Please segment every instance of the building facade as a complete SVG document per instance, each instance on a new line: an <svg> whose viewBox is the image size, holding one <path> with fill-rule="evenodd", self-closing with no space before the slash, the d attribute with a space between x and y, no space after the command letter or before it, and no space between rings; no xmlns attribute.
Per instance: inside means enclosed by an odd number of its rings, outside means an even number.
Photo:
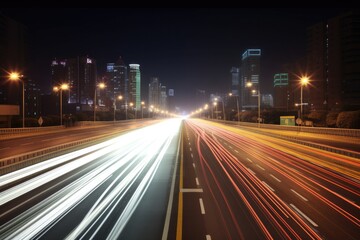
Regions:
<svg viewBox="0 0 360 240"><path fill-rule="evenodd" d="M258 93L253 94L252 91L253 89L257 91L260 90L260 67L261 49L248 49L242 54L242 58L240 70L240 97L241 101L240 101L242 110L247 109L257 108L257 98L254 96ZM246 86L250 82L252 86L250 87Z"/></svg>
<svg viewBox="0 0 360 240"><path fill-rule="evenodd" d="M141 80L140 65L138 64L129 64L129 103L133 103L134 106L136 110L141 110L142 106L141 105Z"/></svg>
<svg viewBox="0 0 360 240"><path fill-rule="evenodd" d="M274 80L273 84L274 90L274 96L273 103L274 101L274 106L276 109L289 111L290 107L289 105L290 101L289 82L289 74L287 73L278 73L274 75Z"/></svg>
<svg viewBox="0 0 360 240"><path fill-rule="evenodd" d="M97 70L96 63L95 59L90 58L86 56L87 57L80 57L72 58L67 60L68 72L68 83L70 87L69 92L69 98L68 102L74 104L84 105L88 105L93 104L94 98L94 93L97 81Z"/></svg>
<svg viewBox="0 0 360 240"><path fill-rule="evenodd" d="M359 10L354 10L347 13L309 27L307 31L307 64L311 83L308 87L310 96L309 97L310 108L314 111L321 110L329 110L342 107L354 109L358 109L360 105L360 35L358 34L360 27L360 17Z"/></svg>
<svg viewBox="0 0 360 240"><path fill-rule="evenodd" d="M116 101L115 100L117 108L127 103L128 101L128 80L127 67L121 57L120 56L116 63L108 63L107 66L107 74L108 84L106 90L108 96L113 102L118 96L122 96L122 102Z"/></svg>
<svg viewBox="0 0 360 240"><path fill-rule="evenodd" d="M149 97L148 104L149 106L153 106L155 108L159 108L160 88L159 78L157 77L152 77L150 80L149 87L148 92L149 90Z"/></svg>

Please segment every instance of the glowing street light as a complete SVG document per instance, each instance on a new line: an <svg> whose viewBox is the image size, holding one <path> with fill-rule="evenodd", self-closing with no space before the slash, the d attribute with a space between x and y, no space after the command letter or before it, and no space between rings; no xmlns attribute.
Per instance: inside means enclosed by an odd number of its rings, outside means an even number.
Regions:
<svg viewBox="0 0 360 240"><path fill-rule="evenodd" d="M113 108L114 114L113 115L114 117L113 118L114 123L116 119L115 119L116 105L116 98L114 97ZM123 98L120 94L117 98L118 100L122 100Z"/></svg>
<svg viewBox="0 0 360 240"><path fill-rule="evenodd" d="M306 76L305 76L300 79L301 91L301 98L300 109L301 107L300 114L300 119L302 119L303 113L303 86L306 86L309 82L309 78Z"/></svg>
<svg viewBox="0 0 360 240"><path fill-rule="evenodd" d="M143 110L145 103L143 100L141 103L141 118L143 118Z"/></svg>
<svg viewBox="0 0 360 240"><path fill-rule="evenodd" d="M52 89L56 92L60 91L60 125L62 126L63 119L62 108L62 92L63 90L67 90L69 89L69 85L67 84L61 84L60 86L56 86Z"/></svg>
<svg viewBox="0 0 360 240"><path fill-rule="evenodd" d="M252 90L253 96L257 96L258 98L258 127L260 127L260 113L261 101L260 97L261 98L260 90L258 87L258 90ZM253 86L252 82L247 82L246 85L246 87L251 87ZM253 95L256 93L257 91L257 95Z"/></svg>
<svg viewBox="0 0 360 240"><path fill-rule="evenodd" d="M239 106L238 98L237 94L236 96L235 94L237 106L237 110L238 122L240 122ZM230 98L232 96L234 95L231 93L229 93Z"/></svg>
<svg viewBox="0 0 360 240"><path fill-rule="evenodd" d="M103 89L107 86L103 83L99 83L95 88L94 101L94 123L96 120L96 100L97 86L99 88L102 89Z"/></svg>
<svg viewBox="0 0 360 240"><path fill-rule="evenodd" d="M11 72L9 75L9 79L12 81L20 81L22 84L22 126L24 129L25 125L25 89L24 84L25 84L23 80L21 79L23 76L16 72Z"/></svg>

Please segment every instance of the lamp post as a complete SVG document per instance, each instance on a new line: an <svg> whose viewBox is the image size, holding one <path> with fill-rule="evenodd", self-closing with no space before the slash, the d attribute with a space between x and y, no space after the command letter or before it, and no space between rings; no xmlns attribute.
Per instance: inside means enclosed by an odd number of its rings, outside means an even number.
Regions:
<svg viewBox="0 0 360 240"><path fill-rule="evenodd" d="M59 103L60 107L60 125L62 126L63 119L62 108L62 92L63 90L67 90L69 89L69 85L67 84L61 84L60 86L56 86L52 89L56 92L60 91L60 105Z"/></svg>
<svg viewBox="0 0 360 240"><path fill-rule="evenodd" d="M96 120L96 99L97 87L101 88L99 89L103 89L107 86L103 83L100 83L96 86L95 87L94 102L94 123Z"/></svg>
<svg viewBox="0 0 360 240"><path fill-rule="evenodd" d="M141 118L143 118L143 110L145 103L143 100L141 103Z"/></svg>
<svg viewBox="0 0 360 240"><path fill-rule="evenodd" d="M309 78L305 76L306 77L302 77L300 80L301 90L301 97L300 110L301 108L300 113L300 118L302 121L303 113L303 86L306 86L309 82Z"/></svg>
<svg viewBox="0 0 360 240"><path fill-rule="evenodd" d="M130 101L129 106L132 108L134 104L131 102Z"/></svg>
<svg viewBox="0 0 360 240"><path fill-rule="evenodd" d="M25 92L24 81L20 78L24 76L16 72L11 72L9 75L9 79L13 81L20 81L22 84L22 128L25 128Z"/></svg>
<svg viewBox="0 0 360 240"><path fill-rule="evenodd" d="M116 117L115 119L116 107L116 99L114 96L114 107L113 105L114 112L114 116L113 120L115 123ZM120 95L117 97L117 99L122 100L123 97Z"/></svg>
<svg viewBox="0 0 360 240"><path fill-rule="evenodd" d="M257 95L253 95L253 96L257 96L258 98L258 117L257 121L258 123L258 127L260 127L260 117L261 97L260 90L258 87L258 90L252 90L252 92L253 94L257 92ZM246 85L246 87L252 87L253 84L251 82L247 82Z"/></svg>
<svg viewBox="0 0 360 240"><path fill-rule="evenodd" d="M214 102L215 110L216 116L216 120L218 120L218 116L217 107L217 102ZM217 99L216 98L216 100L217 100Z"/></svg>
<svg viewBox="0 0 360 240"><path fill-rule="evenodd" d="M236 95L235 94L237 106L237 114L238 122L240 122L239 107L238 96ZM231 93L229 93L230 98L232 96L234 95Z"/></svg>

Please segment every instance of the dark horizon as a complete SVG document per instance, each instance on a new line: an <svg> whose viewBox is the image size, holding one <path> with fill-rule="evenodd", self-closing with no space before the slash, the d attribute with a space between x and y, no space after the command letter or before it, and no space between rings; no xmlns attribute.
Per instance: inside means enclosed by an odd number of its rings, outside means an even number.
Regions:
<svg viewBox="0 0 360 240"><path fill-rule="evenodd" d="M204 89L208 93L224 93L230 90L231 84L230 68L234 66L239 67L242 53L249 48L258 48L262 49L260 85L263 93L272 93L272 84L274 74L282 71L282 65L293 62L305 56L306 52L306 28L323 20L336 16L344 10L335 8L325 9L222 9L124 9L51 9L33 8L29 9L0 9L1 13L27 26L30 67L29 75L38 82L42 92L50 92L50 65L53 58L59 59L87 55L96 59L99 78L105 73L107 63L116 61L118 57L122 56L126 64L140 63L142 88L142 95L147 95L147 87L151 77L157 76L164 85L175 90L177 105L188 111L195 108L193 100L197 89Z"/></svg>

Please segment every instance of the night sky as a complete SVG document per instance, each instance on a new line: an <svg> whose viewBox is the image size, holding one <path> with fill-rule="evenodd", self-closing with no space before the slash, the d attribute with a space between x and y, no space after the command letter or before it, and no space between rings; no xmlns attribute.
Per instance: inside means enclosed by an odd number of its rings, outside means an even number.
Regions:
<svg viewBox="0 0 360 240"><path fill-rule="evenodd" d="M235 66L239 67L242 53L249 48L262 48L261 66L262 70L261 85L263 93L272 93L273 75L281 71L281 66L305 56L306 40L306 28L320 21L335 16L345 9L325 9L321 8L311 9L259 9L251 8L219 9L213 8L207 9L193 8L167 9L163 8L153 9L146 8L82 9L55 9L29 8L27 9L0 9L3 14L24 24L28 31L28 43L31 62L29 72L32 78L36 79L44 92L50 91L50 65L53 58L70 58L83 55L96 58L99 76L105 73L107 62L115 62L119 56L122 56L126 64L140 63L142 88L146 95L150 77L158 76L162 84L174 89L178 105L190 110L197 107L192 100L197 89L205 89L207 94L228 92L231 86L230 67Z"/></svg>

